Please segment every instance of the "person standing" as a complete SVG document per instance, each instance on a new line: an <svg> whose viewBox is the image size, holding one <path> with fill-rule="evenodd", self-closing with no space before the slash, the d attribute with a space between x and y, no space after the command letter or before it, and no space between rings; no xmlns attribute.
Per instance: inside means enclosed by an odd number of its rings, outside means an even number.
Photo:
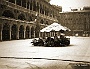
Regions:
<svg viewBox="0 0 90 69"><path fill-rule="evenodd" d="M54 44L55 46L59 46L59 40L57 34L55 34L54 39Z"/></svg>

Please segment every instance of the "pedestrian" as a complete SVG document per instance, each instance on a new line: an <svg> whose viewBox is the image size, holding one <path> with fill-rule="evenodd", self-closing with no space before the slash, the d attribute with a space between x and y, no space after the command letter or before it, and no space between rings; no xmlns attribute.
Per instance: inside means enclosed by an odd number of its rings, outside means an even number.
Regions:
<svg viewBox="0 0 90 69"><path fill-rule="evenodd" d="M55 46L59 46L59 40L57 34L55 34L54 39L54 44Z"/></svg>

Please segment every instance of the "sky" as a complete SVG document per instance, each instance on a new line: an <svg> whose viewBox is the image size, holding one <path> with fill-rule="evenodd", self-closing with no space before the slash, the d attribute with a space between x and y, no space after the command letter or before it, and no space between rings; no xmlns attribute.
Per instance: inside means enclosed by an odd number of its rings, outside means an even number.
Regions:
<svg viewBox="0 0 90 69"><path fill-rule="evenodd" d="M85 6L90 6L90 0L51 0L50 3L50 4L59 5L57 6L62 6L62 10L65 11L70 11L70 7L72 9L76 8L79 9Z"/></svg>

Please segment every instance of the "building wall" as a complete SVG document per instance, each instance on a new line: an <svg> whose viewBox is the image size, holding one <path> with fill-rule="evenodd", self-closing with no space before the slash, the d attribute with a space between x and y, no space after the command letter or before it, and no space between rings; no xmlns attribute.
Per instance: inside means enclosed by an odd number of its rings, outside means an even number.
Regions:
<svg viewBox="0 0 90 69"><path fill-rule="evenodd" d="M60 13L60 20L59 20L61 24L71 29L72 31L71 30L71 35L74 35L78 33L79 36L90 36L90 10L86 11L88 10L80 10L82 11L78 11L64 12Z"/></svg>
<svg viewBox="0 0 90 69"><path fill-rule="evenodd" d="M45 26L50 24L54 22L58 22L57 17L58 12L59 14L59 10L56 9L51 5L47 2L43 0L0 0L0 11L1 9L0 14L0 39L1 41L4 40L22 39L37 37L39 37L40 29L44 28Z"/></svg>

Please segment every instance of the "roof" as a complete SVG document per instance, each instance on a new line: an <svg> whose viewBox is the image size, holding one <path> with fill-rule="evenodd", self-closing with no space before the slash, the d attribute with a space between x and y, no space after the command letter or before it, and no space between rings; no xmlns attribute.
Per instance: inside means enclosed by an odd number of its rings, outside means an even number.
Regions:
<svg viewBox="0 0 90 69"><path fill-rule="evenodd" d="M63 25L56 23L54 23L46 27L39 31L42 32L49 32L53 30L56 31L65 30L69 30L69 31L71 30L66 27L62 26Z"/></svg>

